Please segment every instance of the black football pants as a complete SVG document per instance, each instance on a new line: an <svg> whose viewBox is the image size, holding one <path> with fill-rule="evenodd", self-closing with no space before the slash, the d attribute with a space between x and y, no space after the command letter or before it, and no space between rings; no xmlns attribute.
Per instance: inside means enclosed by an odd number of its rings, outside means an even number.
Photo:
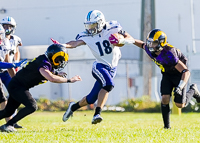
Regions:
<svg viewBox="0 0 200 143"><path fill-rule="evenodd" d="M9 95L8 102L4 110L0 111L0 120L7 117L10 117L20 105L21 104L23 104L25 107L20 110L17 114L17 115L12 118L12 119L8 121L7 125L13 125L26 116L32 113L37 110L37 105L35 99L34 100L32 96L29 91L29 90L22 86L17 80L13 79L12 79L9 84L8 89Z"/></svg>

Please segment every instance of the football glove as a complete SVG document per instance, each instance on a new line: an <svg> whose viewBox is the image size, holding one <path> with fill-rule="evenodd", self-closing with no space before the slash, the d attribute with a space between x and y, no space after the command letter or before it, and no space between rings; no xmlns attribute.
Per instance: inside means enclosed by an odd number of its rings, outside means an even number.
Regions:
<svg viewBox="0 0 200 143"><path fill-rule="evenodd" d="M61 44L56 40L55 40L52 38L50 38L53 43L56 44Z"/></svg>
<svg viewBox="0 0 200 143"><path fill-rule="evenodd" d="M174 90L174 96L182 96L182 89L180 87L176 87Z"/></svg>

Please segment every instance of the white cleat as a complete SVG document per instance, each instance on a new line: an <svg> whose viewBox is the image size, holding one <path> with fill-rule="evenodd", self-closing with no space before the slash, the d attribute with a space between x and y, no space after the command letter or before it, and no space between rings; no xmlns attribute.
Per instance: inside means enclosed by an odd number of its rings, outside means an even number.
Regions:
<svg viewBox="0 0 200 143"><path fill-rule="evenodd" d="M68 120L70 116L74 115L73 114L73 111L71 111L71 108L73 104L74 106L75 102L70 102L68 108L64 114L63 116L63 120L64 122Z"/></svg>
<svg viewBox="0 0 200 143"><path fill-rule="evenodd" d="M196 99L197 103L200 103L200 93L198 89L196 84L192 84L190 87L190 89L193 89L194 91L194 95L192 96Z"/></svg>
<svg viewBox="0 0 200 143"><path fill-rule="evenodd" d="M101 114L98 114L94 116L92 120L92 124L96 124L101 122L103 119L100 115Z"/></svg>

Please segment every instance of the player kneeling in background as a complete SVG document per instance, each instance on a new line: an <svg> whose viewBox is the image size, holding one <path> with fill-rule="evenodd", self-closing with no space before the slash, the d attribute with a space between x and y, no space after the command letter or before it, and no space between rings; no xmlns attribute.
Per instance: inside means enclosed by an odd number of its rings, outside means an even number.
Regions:
<svg viewBox="0 0 200 143"><path fill-rule="evenodd" d="M75 76L70 79L65 78L66 74L67 73L54 71L56 70L60 71L61 70L65 67L68 60L68 55L66 52L66 48L61 45L57 44L52 44L54 45L49 46L45 54L41 55L34 59L25 66L27 67L22 68L11 80L9 84L8 89L9 95L8 102L4 110L0 111L0 120L6 117L7 117L11 116L20 105L22 103L25 107L20 110L14 117L5 124L0 127L0 131L5 132L13 132L17 130L13 127L15 123L37 110L37 104L33 97L32 96L29 91L29 89L41 83L45 83L48 79L50 82L59 83L66 83L68 82L73 83L82 79L79 75Z"/></svg>

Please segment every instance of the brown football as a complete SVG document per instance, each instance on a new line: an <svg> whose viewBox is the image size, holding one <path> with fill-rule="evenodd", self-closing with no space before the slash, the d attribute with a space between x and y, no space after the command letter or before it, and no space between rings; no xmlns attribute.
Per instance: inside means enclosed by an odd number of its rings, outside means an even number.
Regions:
<svg viewBox="0 0 200 143"><path fill-rule="evenodd" d="M114 36L119 40L120 39L124 39L124 36L118 33L111 34ZM123 44L112 44L115 46L121 47L125 45Z"/></svg>

